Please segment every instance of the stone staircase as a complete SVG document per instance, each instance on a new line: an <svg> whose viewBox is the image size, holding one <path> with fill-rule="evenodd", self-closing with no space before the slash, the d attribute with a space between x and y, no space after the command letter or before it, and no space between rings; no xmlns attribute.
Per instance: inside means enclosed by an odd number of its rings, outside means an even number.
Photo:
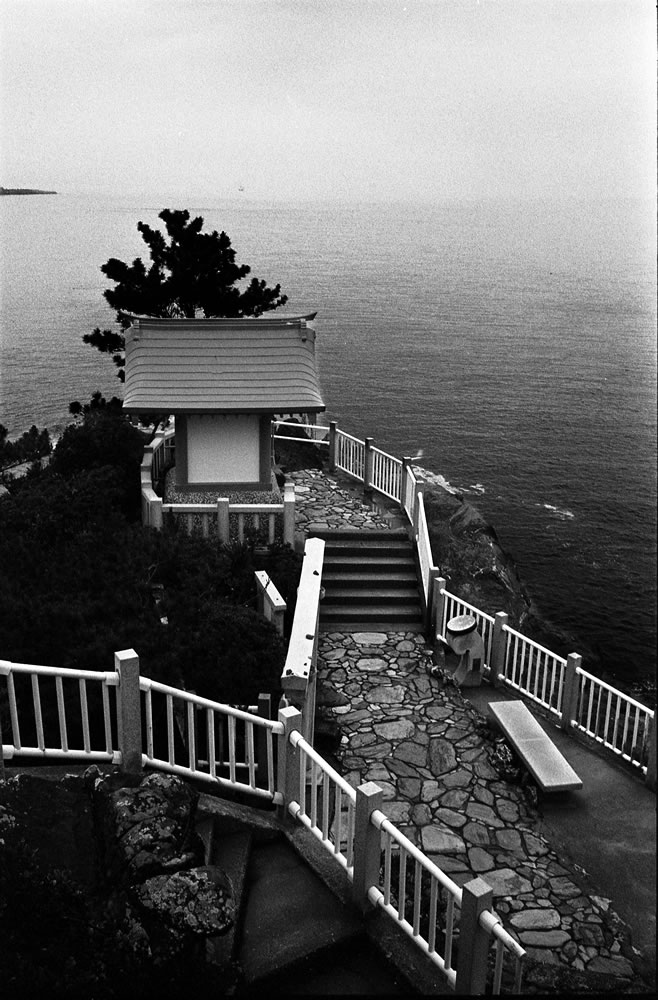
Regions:
<svg viewBox="0 0 658 1000"><path fill-rule="evenodd" d="M249 995L266 990L268 995L349 995L354 994L399 995L417 992L398 969L387 960L368 935L364 918L353 906L344 890L321 877L323 863L312 865L295 847L295 837L311 841L311 852L318 850L311 837L303 828L287 833L272 813L251 809L201 794L197 812L197 831L204 843L207 864L219 867L230 880L236 904L236 923L226 935L207 940L206 961L225 973L227 987L233 995Z"/></svg>
<svg viewBox="0 0 658 1000"><path fill-rule="evenodd" d="M320 606L320 628L324 631L423 631L423 618L413 546L405 530L370 530L366 531L340 529L333 531L311 532L313 537L320 537L326 542L322 579L325 595Z"/></svg>

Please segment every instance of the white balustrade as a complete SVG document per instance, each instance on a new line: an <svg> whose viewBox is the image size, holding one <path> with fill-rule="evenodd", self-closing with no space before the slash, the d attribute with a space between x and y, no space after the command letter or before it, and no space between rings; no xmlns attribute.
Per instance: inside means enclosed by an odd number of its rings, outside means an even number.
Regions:
<svg viewBox="0 0 658 1000"><path fill-rule="evenodd" d="M184 777L190 777L222 787L273 800L275 796L273 736L283 732L280 724L228 705L218 703L146 678L140 678L140 690L143 695L146 726L146 751L143 756L143 764Z"/></svg>
<svg viewBox="0 0 658 1000"><path fill-rule="evenodd" d="M499 676L506 684L547 709L554 715L560 716L562 712L566 660L518 632L506 624L503 629L507 636L504 664Z"/></svg>
<svg viewBox="0 0 658 1000"><path fill-rule="evenodd" d="M0 677L5 677L12 743L3 744L3 758L10 759L17 755L37 756L47 760L63 759L117 763L120 757L116 735L117 697L110 698L110 688L117 688L117 673L69 669L40 665L17 663L1 660Z"/></svg>
<svg viewBox="0 0 658 1000"><path fill-rule="evenodd" d="M580 668L576 670L579 679L579 694L575 716L573 723L577 729L633 765L646 771L649 747L648 742L654 711Z"/></svg>
<svg viewBox="0 0 658 1000"><path fill-rule="evenodd" d="M403 464L400 460L372 446L371 451L373 460L372 469L372 480L369 485L374 489L398 503L401 499L401 488Z"/></svg>
<svg viewBox="0 0 658 1000"><path fill-rule="evenodd" d="M441 592L443 598L442 605L441 620L436 622L436 633L446 640L446 630L448 621L455 617L463 615L469 615L475 618L477 630L483 640L485 649L484 656L484 669L487 674L490 665L492 640L493 636L494 618L443 588Z"/></svg>
<svg viewBox="0 0 658 1000"><path fill-rule="evenodd" d="M336 436L336 449L335 464L337 468L352 477L363 481L365 469L365 442L339 430Z"/></svg>

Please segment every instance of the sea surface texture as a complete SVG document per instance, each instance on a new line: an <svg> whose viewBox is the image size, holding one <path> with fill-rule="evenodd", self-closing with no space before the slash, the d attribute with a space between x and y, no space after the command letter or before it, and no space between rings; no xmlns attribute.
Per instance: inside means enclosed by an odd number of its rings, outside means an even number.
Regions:
<svg viewBox="0 0 658 1000"><path fill-rule="evenodd" d="M513 557L540 613L564 633L565 648L599 655L604 675L626 685L656 677L656 336L653 207L632 202L504 203L421 205L280 205L242 201L180 204L160 197L113 200L62 194L51 197L5 197L0 202L2 232L0 420L14 436L34 424L61 431L71 399L88 400L94 390L121 395L112 362L81 341L97 325L112 326L113 314L101 295L108 283L99 268L111 256L126 260L148 254L135 226L141 220L157 226L161 208L185 208L204 217L207 229L226 230L241 262L289 295L286 313L317 311L318 352L328 418L358 437L372 436L377 446L397 456L420 455L417 463L443 475L484 513Z"/></svg>

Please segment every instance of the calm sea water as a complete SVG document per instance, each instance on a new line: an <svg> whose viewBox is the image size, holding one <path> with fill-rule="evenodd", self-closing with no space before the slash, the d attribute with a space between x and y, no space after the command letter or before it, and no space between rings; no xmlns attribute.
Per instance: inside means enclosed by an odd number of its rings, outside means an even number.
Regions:
<svg viewBox="0 0 658 1000"><path fill-rule="evenodd" d="M235 201L184 205L206 219L206 228L226 229L241 261L270 283L279 281L290 299L285 311L317 311L318 351L328 416L357 437L373 436L378 446L397 455L423 453L419 463L443 475L472 500L495 526L503 545L514 555L529 591L543 615L566 632L569 649L593 648L601 657L605 674L624 682L656 675L656 463L655 254L652 206L625 203L404 205L384 206L271 205ZM121 394L111 361L81 342L83 334L114 319L101 294L107 283L99 268L111 255L127 260L145 253L136 226L138 219L156 226L161 208L184 206L159 199L101 199L63 196L0 198L2 233L0 422L17 434L34 423L57 430L65 423L70 400L87 400L94 390Z"/></svg>

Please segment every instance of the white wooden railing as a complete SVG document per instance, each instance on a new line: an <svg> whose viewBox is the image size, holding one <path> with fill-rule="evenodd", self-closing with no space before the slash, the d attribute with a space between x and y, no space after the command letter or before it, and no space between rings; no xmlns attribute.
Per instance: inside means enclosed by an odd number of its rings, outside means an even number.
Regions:
<svg viewBox="0 0 658 1000"><path fill-rule="evenodd" d="M277 440L300 441L309 441L315 444L325 446L329 446L329 437L330 429L327 425L305 423L301 424L293 421L272 421L272 437ZM303 437L296 436L292 433L285 433L287 428L294 430L303 432Z"/></svg>
<svg viewBox="0 0 658 1000"><path fill-rule="evenodd" d="M502 682L514 689L558 717L562 716L565 675L568 660L559 656L504 623L503 628L506 638L504 656L497 670L496 682Z"/></svg>
<svg viewBox="0 0 658 1000"><path fill-rule="evenodd" d="M374 447L372 437L361 440L343 432L331 421L328 434L330 468L337 469L362 482L366 493L373 490L396 501L407 516L410 534L414 542L428 634L447 641L446 630L448 620L466 613L476 618L478 631L484 642L484 673L492 683L506 685L555 716L566 731L576 730L640 769L651 787L656 788L656 712L581 669L578 653L561 657L509 626L505 612L492 616L448 592L438 569L434 564L424 506L423 485L417 482L408 457L401 461Z"/></svg>
<svg viewBox="0 0 658 1000"><path fill-rule="evenodd" d="M275 797L274 768L274 737L283 731L279 724L228 705L224 705L141 676L139 683L143 703L146 732L142 764L186 778L192 778L220 787L261 797L273 801ZM159 717L160 733L155 720ZM177 751L177 742L183 745Z"/></svg>
<svg viewBox="0 0 658 1000"><path fill-rule="evenodd" d="M484 642L484 661L483 665L485 677L489 674L489 666L491 659L491 650L493 638L495 619L489 615L462 599L448 592L445 588L445 581L437 575L433 581L433 592L435 600L433 613L434 629L434 635L446 639L447 624L452 618L463 615L469 615L475 618L477 630Z"/></svg>
<svg viewBox="0 0 658 1000"><path fill-rule="evenodd" d="M257 590L257 606L260 614L274 625L279 635L284 635L284 617L287 606L285 601L277 589L272 580L266 572L262 571L255 571L255 578Z"/></svg>
<svg viewBox="0 0 658 1000"><path fill-rule="evenodd" d="M286 659L281 678L281 685L286 703L299 709L302 714L302 732L309 742L313 742L314 733L320 603L322 588L322 576L325 542L319 538L308 538L305 543L304 554L297 595L297 599Z"/></svg>
<svg viewBox="0 0 658 1000"><path fill-rule="evenodd" d="M366 448L366 443L343 432L338 432L335 441L335 452L332 457L335 467L348 475L361 481L367 481L365 460Z"/></svg>
<svg viewBox="0 0 658 1000"><path fill-rule="evenodd" d="M461 994L481 994L486 989L489 945L496 947L496 967L491 990L500 993L504 959L513 965L514 992L520 992L523 950L501 925L491 906L492 890L479 878L460 889L389 821L382 810L383 792L371 782L354 790L314 749L301 733L302 713L292 705L281 709L277 721L140 676L138 655L131 649L115 653L115 670L103 673L0 661L0 675L6 686L0 696L9 706L11 742L2 742L0 773L6 760L24 757L48 762L65 761L108 763L134 775L148 767L279 806L281 813L306 827L343 868L351 882L354 901L363 909L379 905L443 973L447 984ZM407 858L414 860L413 918L410 922L404 902ZM429 913L419 913L423 877L432 881ZM397 853L402 874L396 890L391 881L391 852ZM440 891L448 892L449 933L442 923L443 908L437 905ZM70 681L79 689L74 712L64 687ZM74 715L82 733L74 743L70 738ZM97 705L89 706L89 688L101 697ZM459 940L457 962L453 962L453 942Z"/></svg>
<svg viewBox="0 0 658 1000"><path fill-rule="evenodd" d="M11 726L12 742L3 746L3 759L11 759L17 755L33 755L46 760L66 760L117 763L120 759L116 725L118 677L116 673L59 668L0 660L0 678L5 677L5 693ZM51 712L46 716L43 709L44 697ZM32 710L28 713L22 708L28 702Z"/></svg>
<svg viewBox="0 0 658 1000"><path fill-rule="evenodd" d="M401 487L402 483L403 467L402 461L375 447L371 447L372 467L370 481L373 489L393 500L399 502L402 495Z"/></svg>
<svg viewBox="0 0 658 1000"><path fill-rule="evenodd" d="M572 713L565 707L569 725L630 763L646 772L653 752L655 769L655 712L585 671L580 666L576 666L577 682L574 686L575 693L570 704L576 708ZM653 751L649 744L653 734Z"/></svg>
<svg viewBox="0 0 658 1000"><path fill-rule="evenodd" d="M354 789L322 758L294 727L299 717L292 708L284 710L280 716L289 734L289 745L292 750L280 775L284 804L292 818L303 824L344 869L352 884L353 901L365 910L372 906L380 907L442 973L448 986L462 995L483 993L489 977L491 993L500 994L504 968L508 969L509 992L520 993L525 951L504 928L492 908L493 890L479 877L460 888L384 815L382 790L370 781ZM488 976L488 952L494 947L493 976ZM399 872L393 879L393 858Z"/></svg>

